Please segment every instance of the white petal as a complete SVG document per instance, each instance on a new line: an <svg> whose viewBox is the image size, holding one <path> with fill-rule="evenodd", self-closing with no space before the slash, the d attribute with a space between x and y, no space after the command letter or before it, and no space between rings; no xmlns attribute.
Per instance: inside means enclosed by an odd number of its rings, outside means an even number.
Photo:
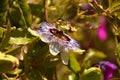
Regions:
<svg viewBox="0 0 120 80"><path fill-rule="evenodd" d="M51 42L51 41L53 37L53 35L44 33L43 32L40 39L44 42L48 43Z"/></svg>
<svg viewBox="0 0 120 80"><path fill-rule="evenodd" d="M61 57L63 64L68 65L69 59L69 55L70 55L68 51L64 51L61 53Z"/></svg>
<svg viewBox="0 0 120 80"><path fill-rule="evenodd" d="M49 23L45 22L44 22L40 24L41 28L45 31L49 31L50 28L55 28L55 26Z"/></svg>
<svg viewBox="0 0 120 80"><path fill-rule="evenodd" d="M61 45L60 46L58 42L52 42L51 44L50 42L49 49L51 54L55 56L55 55L59 54L62 50L63 49Z"/></svg>

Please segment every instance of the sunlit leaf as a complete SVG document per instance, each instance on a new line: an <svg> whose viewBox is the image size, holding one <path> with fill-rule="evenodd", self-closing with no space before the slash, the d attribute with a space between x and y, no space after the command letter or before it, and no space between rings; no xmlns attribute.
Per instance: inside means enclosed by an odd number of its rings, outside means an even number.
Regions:
<svg viewBox="0 0 120 80"><path fill-rule="evenodd" d="M30 38L22 37L11 37L9 43L12 44L19 44L17 45L22 44L26 44L30 42L32 40Z"/></svg>
<svg viewBox="0 0 120 80"><path fill-rule="evenodd" d="M107 56L102 52L97 50L91 49L89 49L85 59L88 60L93 57L101 58L105 58Z"/></svg>
<svg viewBox="0 0 120 80"><path fill-rule="evenodd" d="M0 72L4 72L4 73L14 70L16 67L17 69L17 67L19 64L19 62L17 58L13 56L9 55L6 55L2 53L0 53Z"/></svg>
<svg viewBox="0 0 120 80"><path fill-rule="evenodd" d="M95 67L91 67L91 68L85 70L81 77L81 80L103 80L102 77L102 73L100 69L100 68Z"/></svg>

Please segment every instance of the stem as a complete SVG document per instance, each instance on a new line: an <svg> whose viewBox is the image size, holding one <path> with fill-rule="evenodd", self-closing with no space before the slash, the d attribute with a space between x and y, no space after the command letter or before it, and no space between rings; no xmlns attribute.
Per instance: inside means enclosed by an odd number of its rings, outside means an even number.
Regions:
<svg viewBox="0 0 120 80"><path fill-rule="evenodd" d="M105 10L100 6L96 0L93 0L93 1L98 8L103 12L105 12Z"/></svg>
<svg viewBox="0 0 120 80"><path fill-rule="evenodd" d="M24 16L27 27L30 27L32 22L30 11L29 5L27 4L27 0L18 0L18 2L20 6L20 7L22 10L23 16Z"/></svg>
<svg viewBox="0 0 120 80"><path fill-rule="evenodd" d="M110 20L108 19L110 18L107 18L109 16L106 16L106 18L109 23L111 23L112 27L114 31L118 31L118 29L116 25Z"/></svg>
<svg viewBox="0 0 120 80"><path fill-rule="evenodd" d="M55 66L55 80L59 80L57 78L57 70Z"/></svg>
<svg viewBox="0 0 120 80"><path fill-rule="evenodd" d="M79 14L80 10L80 5L79 7L80 1L81 0L78 0L77 9L77 16Z"/></svg>
<svg viewBox="0 0 120 80"><path fill-rule="evenodd" d="M76 79L74 80L80 80L80 78L79 73L74 74L76 75Z"/></svg>
<svg viewBox="0 0 120 80"><path fill-rule="evenodd" d="M8 76L4 73L2 75L7 79L5 80L9 80Z"/></svg>
<svg viewBox="0 0 120 80"><path fill-rule="evenodd" d="M4 54L12 54L13 56L14 51L19 51L17 50L21 49L22 46L17 46L17 47L10 49L9 50L4 52Z"/></svg>
<svg viewBox="0 0 120 80"><path fill-rule="evenodd" d="M3 51L4 47L6 47L6 45L7 45L10 38L11 26L9 19L6 26L7 27L6 30L5 34L3 35L2 40L0 44L0 51Z"/></svg>
<svg viewBox="0 0 120 80"><path fill-rule="evenodd" d="M20 12L22 20L23 20L24 24L24 29L27 30L27 24L22 10L20 6L19 5L17 6Z"/></svg>
<svg viewBox="0 0 120 80"><path fill-rule="evenodd" d="M118 31L117 27L116 26L112 21L109 20L109 17L111 19L111 17L110 14L107 12L98 3L96 0L93 0L94 3L95 3L96 6L97 6L97 8L99 8L104 13L104 16L106 16L106 19L111 23L113 29L114 29L114 31ZM108 18L107 17L108 17Z"/></svg>
<svg viewBox="0 0 120 80"><path fill-rule="evenodd" d="M112 0L108 0L109 4L109 7L113 6L112 5Z"/></svg>
<svg viewBox="0 0 120 80"><path fill-rule="evenodd" d="M48 2L47 4L48 0L44 0L44 7L45 11L44 9L45 16L45 20L48 21Z"/></svg>

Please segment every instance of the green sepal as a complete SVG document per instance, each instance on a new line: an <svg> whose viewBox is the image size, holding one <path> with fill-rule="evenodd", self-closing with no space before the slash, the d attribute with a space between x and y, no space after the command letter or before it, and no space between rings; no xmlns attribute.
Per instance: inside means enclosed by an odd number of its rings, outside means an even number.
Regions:
<svg viewBox="0 0 120 80"><path fill-rule="evenodd" d="M83 74L81 76L81 80L103 80L102 72L100 68L95 67L91 67L91 68L84 70Z"/></svg>
<svg viewBox="0 0 120 80"><path fill-rule="evenodd" d="M68 66L74 73L76 73L80 72L81 68L76 58L74 53L72 51L70 54L70 58Z"/></svg>

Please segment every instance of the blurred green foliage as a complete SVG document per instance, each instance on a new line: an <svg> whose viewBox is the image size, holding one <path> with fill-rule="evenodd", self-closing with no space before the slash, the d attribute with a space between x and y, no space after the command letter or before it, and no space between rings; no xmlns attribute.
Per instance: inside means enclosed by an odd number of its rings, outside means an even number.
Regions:
<svg viewBox="0 0 120 80"><path fill-rule="evenodd" d="M118 73L114 74L114 78L120 78L120 71L119 73L120 69L119 70L120 64L120 13L120 1L118 0L105 0L107 1L101 0L0 0L0 80L103 80L103 74L100 68L98 67L94 67L93 64L103 60L107 60L115 63L118 67ZM28 30L30 28L35 29L33 28L38 28L38 24L45 21L50 22L56 24L58 28L59 29L68 34L73 38L79 42L81 50L82 49L86 51L84 52L79 53L79 51L74 52L70 51L70 55L69 64L65 66L66 65L63 65L61 60L60 55L54 56L50 54L49 49L49 44L47 44L41 41L39 37L37 37ZM101 40L98 35L98 29L100 26L100 16L104 16L106 21L106 30L107 36L106 40ZM70 26L67 25L69 24Z"/></svg>

